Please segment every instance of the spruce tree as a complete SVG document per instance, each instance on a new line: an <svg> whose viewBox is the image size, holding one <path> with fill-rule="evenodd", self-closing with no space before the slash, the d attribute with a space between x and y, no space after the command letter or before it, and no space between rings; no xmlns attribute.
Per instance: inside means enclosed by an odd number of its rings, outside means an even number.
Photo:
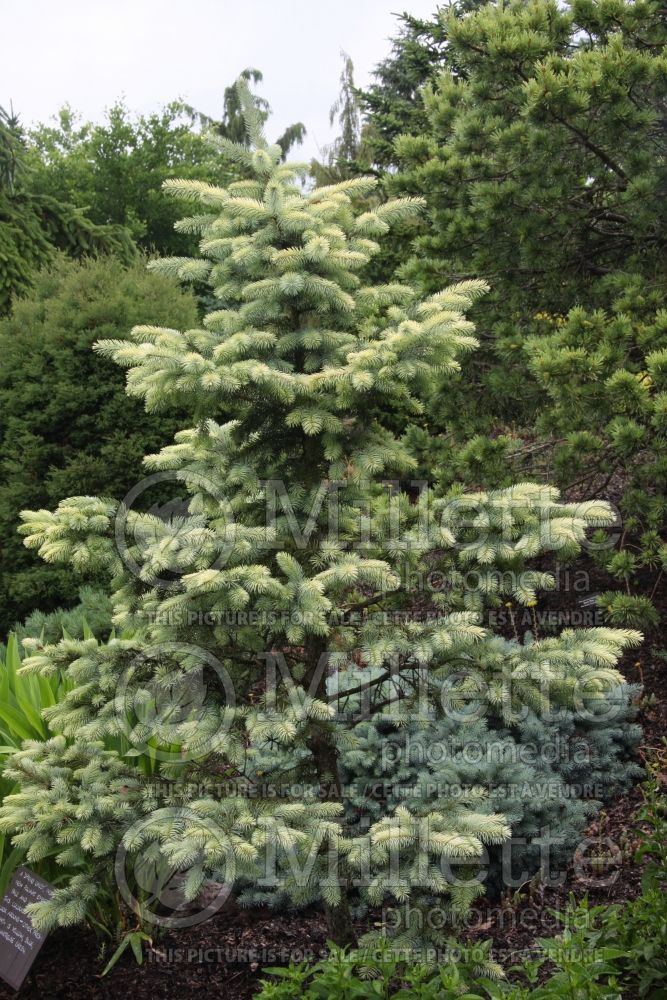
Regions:
<svg viewBox="0 0 667 1000"><path fill-rule="evenodd" d="M486 807L479 787L385 815L358 834L344 826L345 791L339 770L340 751L354 746L358 720L379 714L428 723L445 696L455 706L476 698L510 720L525 707L543 715L556 705L582 707L622 681L614 666L624 645L638 641L637 633L609 629L570 631L541 643L507 642L484 628L484 611L506 594L525 604L553 579L523 564L544 551L574 554L590 526L610 523L605 503L560 504L554 490L527 483L494 493L435 496L401 487L416 463L404 444L373 416L381 410L420 413L420 396L477 343L464 313L486 286L470 280L421 299L410 285L363 285L360 274L392 226L421 208L413 199L394 200L359 215L354 200L371 192L375 180L360 178L309 191L297 182L306 168L281 162L282 150L263 139L260 116L241 88L251 147L217 139L219 149L248 176L223 190L198 181L167 181L167 192L195 203L196 212L178 225L201 236L201 258L156 261L155 270L187 280L208 279L219 304L196 330L135 327L131 339L100 342L98 351L128 369L127 391L153 412L175 405L191 409L192 425L146 462L147 472L175 475L190 494L188 513L166 522L94 496L69 497L54 511L24 512L26 542L48 560L106 569L113 582L114 625L132 637L34 644L23 670L40 674L63 670L74 682L64 701L47 711L54 738L15 754L7 773L22 789L1 807L1 824L34 858L60 845L62 861L82 872L33 911L41 927L81 920L99 891L120 841L130 853L156 852L172 864L189 866L185 895L194 899L206 878L258 880L273 853L283 888L294 901L323 900L332 938L340 944L355 940L348 899L355 886L370 903L440 895L454 917L482 890L471 876L488 843L502 842L511 831L505 818ZM236 697L216 690L175 723L170 744L181 748L163 774L248 775L267 752L288 758L264 794L164 788L144 782L108 743L127 731L126 707L150 703L160 685L186 683L202 659L230 677ZM131 529L133 543L117 545L119 520ZM138 724L131 733L139 746L154 733ZM151 837L135 830L142 819L151 820ZM442 870L447 862L458 866L454 882ZM431 572L438 572L442 587L427 583ZM179 813L161 811L166 796Z"/></svg>

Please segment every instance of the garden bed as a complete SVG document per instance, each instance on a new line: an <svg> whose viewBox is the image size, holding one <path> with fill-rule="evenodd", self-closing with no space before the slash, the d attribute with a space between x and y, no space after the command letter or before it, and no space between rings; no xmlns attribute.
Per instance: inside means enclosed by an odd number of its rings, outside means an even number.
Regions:
<svg viewBox="0 0 667 1000"><path fill-rule="evenodd" d="M316 909L278 914L264 908L244 909L230 906L204 923L166 934L146 948L143 966L137 966L129 950L106 977L99 975L109 957L92 931L78 926L51 934L18 996L30 1000L75 998L82 1000L108 1000L156 998L167 1000L203 996L244 1000L258 991L263 967L286 964L306 958L315 960L326 952L327 931L323 916ZM603 886L579 877L572 864L562 884L550 887L534 883L499 901L477 900L458 939L472 943L490 938L493 942L493 955L505 968L532 956L537 938L558 934L559 925L552 911L565 909L571 893L577 900L587 894L591 905L605 905L633 900L640 894L642 866L631 859L637 842L634 817L642 801L641 789L637 787L605 805L604 814L590 824L585 834L593 839L600 835L622 846L623 856ZM664 664L656 657L650 635L639 653L626 657L622 666L629 680L636 682L640 673L645 687L639 716L644 732L640 756L660 748L667 725L667 705ZM18 994L0 983L0 1000L10 1000Z"/></svg>

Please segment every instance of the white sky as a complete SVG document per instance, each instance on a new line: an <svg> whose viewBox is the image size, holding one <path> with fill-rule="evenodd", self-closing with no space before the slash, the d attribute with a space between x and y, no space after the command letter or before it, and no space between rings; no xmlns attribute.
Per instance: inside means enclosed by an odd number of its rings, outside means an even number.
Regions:
<svg viewBox="0 0 667 1000"><path fill-rule="evenodd" d="M67 101L87 119L100 120L106 107L122 96L132 111L148 112L180 96L212 117L221 111L223 89L248 65L261 69L265 81L257 91L269 100L274 111L267 133L272 140L292 121L304 121L309 135L296 155L307 159L332 138L327 111L337 96L342 47L354 59L356 84L365 85L374 66L388 53L397 25L395 14L405 10L419 17L429 17L439 4L436 0L162 0L0 0L0 13L4 39L0 59L0 104L8 107L10 99L24 124L47 120Z"/></svg>

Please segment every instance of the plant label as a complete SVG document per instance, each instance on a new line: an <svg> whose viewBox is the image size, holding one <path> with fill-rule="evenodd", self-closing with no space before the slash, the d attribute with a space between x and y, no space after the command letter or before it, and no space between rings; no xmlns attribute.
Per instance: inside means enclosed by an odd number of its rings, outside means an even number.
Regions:
<svg viewBox="0 0 667 1000"><path fill-rule="evenodd" d="M47 934L34 929L25 908L28 904L50 899L54 891L52 886L23 866L19 866L16 871L0 904L0 977L16 990L20 988L38 954Z"/></svg>

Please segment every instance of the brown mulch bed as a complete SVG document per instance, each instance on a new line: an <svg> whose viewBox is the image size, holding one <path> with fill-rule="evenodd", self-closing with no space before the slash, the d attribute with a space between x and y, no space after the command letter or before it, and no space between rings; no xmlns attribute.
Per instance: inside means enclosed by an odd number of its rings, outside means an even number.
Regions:
<svg viewBox="0 0 667 1000"><path fill-rule="evenodd" d="M101 958L99 941L91 931L79 927L55 932L47 940L29 976L18 994L0 983L0 999L7 1000L17 996L24 1000L174 1000L192 997L215 997L224 1000L245 1000L257 992L262 966L287 965L290 960L316 959L325 953L326 927L321 913L276 914L264 909L225 911L203 923L164 935L153 947L146 950L143 965L139 968L131 955L126 954L104 979L99 975L110 955Z"/></svg>

